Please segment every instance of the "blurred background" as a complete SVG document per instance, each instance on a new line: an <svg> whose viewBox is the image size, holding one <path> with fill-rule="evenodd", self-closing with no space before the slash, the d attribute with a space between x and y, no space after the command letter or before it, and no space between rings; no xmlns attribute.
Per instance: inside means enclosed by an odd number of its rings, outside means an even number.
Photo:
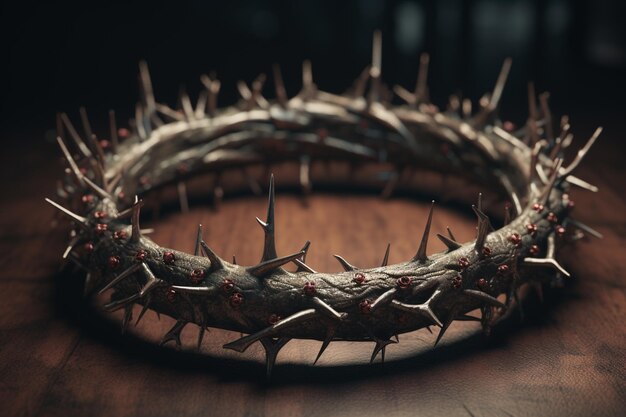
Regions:
<svg viewBox="0 0 626 417"><path fill-rule="evenodd" d="M460 92L475 100L492 87L505 56L513 57L513 67L502 102L504 117L522 124L526 118L526 81L534 80L539 91L551 91L554 112L571 114L574 128L583 124L582 135L587 136L595 124L619 125L626 112L624 101L626 83L626 2L605 0L450 0L428 1L393 0L243 1L214 2L197 0L186 2L92 2L31 5L26 2L3 2L0 28L4 74L0 93L3 136L28 141L52 140L56 111L66 111L75 116L80 105L86 107L94 125L105 125L108 108L117 109L119 121L130 117L138 96L137 61L147 59L158 100L175 105L181 88L185 88L194 99L201 87L199 75L213 72L222 82L221 105L233 103L237 98L235 83L241 79L249 82L262 72L270 73L272 63L280 63L289 94L294 94L299 90L302 60L312 59L315 82L323 89L342 93L370 61L372 32L377 28L383 31L383 79L390 85L414 86L420 52L431 53L430 90L434 103L445 106L449 93ZM268 80L264 93L273 98L273 84Z"/></svg>

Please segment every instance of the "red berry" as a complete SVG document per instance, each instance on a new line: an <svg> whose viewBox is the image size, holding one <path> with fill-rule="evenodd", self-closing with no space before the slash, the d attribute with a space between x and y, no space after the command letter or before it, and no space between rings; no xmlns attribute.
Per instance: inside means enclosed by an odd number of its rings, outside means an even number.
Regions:
<svg viewBox="0 0 626 417"><path fill-rule="evenodd" d="M234 282L228 279L225 279L222 283L222 290L225 292L229 292L233 290L234 286Z"/></svg>
<svg viewBox="0 0 626 417"><path fill-rule="evenodd" d="M268 317L268 323L271 325L273 325L280 321L283 318L279 315L274 313Z"/></svg>
<svg viewBox="0 0 626 417"><path fill-rule="evenodd" d="M362 300L359 304L359 308L361 313L364 314L369 314L371 311L372 305L372 301L368 299L364 300Z"/></svg>
<svg viewBox="0 0 626 417"><path fill-rule="evenodd" d="M128 129L124 128L119 128L117 133L119 138L123 139L127 138L130 134L130 132Z"/></svg>
<svg viewBox="0 0 626 417"><path fill-rule="evenodd" d="M92 203L94 200L94 195L90 194L87 194L82 196L81 201L86 204Z"/></svg>
<svg viewBox="0 0 626 417"><path fill-rule="evenodd" d="M195 284L199 284L202 280L204 278L205 272L203 269L195 269L190 272L190 277L191 281Z"/></svg>
<svg viewBox="0 0 626 417"><path fill-rule="evenodd" d="M464 269L468 267L470 264L469 260L467 258L463 257L458 260L458 262L460 267Z"/></svg>
<svg viewBox="0 0 626 417"><path fill-rule="evenodd" d="M488 247L484 246L486 247L483 247L483 255L484 257L488 257L491 256L492 252L492 250Z"/></svg>
<svg viewBox="0 0 626 417"><path fill-rule="evenodd" d="M124 230L120 230L115 232L114 231L113 238L117 240L122 240L127 238L127 232Z"/></svg>
<svg viewBox="0 0 626 417"><path fill-rule="evenodd" d="M110 148L110 143L109 141L105 139L101 139L99 142L100 146L103 150Z"/></svg>
<svg viewBox="0 0 626 417"><path fill-rule="evenodd" d="M108 226L107 224L99 223L98 225L97 223L95 228L98 235L101 235L108 230Z"/></svg>
<svg viewBox="0 0 626 417"><path fill-rule="evenodd" d="M230 305L233 307L238 307L243 304L244 300L244 298L242 294L240 293L235 293L233 294L232 294L229 300Z"/></svg>
<svg viewBox="0 0 626 417"><path fill-rule="evenodd" d="M516 127L514 123L510 121L506 121L503 123L503 127L505 131L509 132L509 133L514 131Z"/></svg>
<svg viewBox="0 0 626 417"><path fill-rule="evenodd" d="M97 219L103 219L107 217L107 213L102 211L95 211L94 213L94 217Z"/></svg>
<svg viewBox="0 0 626 417"><path fill-rule="evenodd" d="M540 250L539 246L535 244L530 247L529 252L533 256L538 254Z"/></svg>
<svg viewBox="0 0 626 417"><path fill-rule="evenodd" d="M172 303L176 300L177 296L177 292L172 288L169 288L167 291L166 296L167 300L171 303Z"/></svg>
<svg viewBox="0 0 626 417"><path fill-rule="evenodd" d="M509 269L509 266L507 264L503 264L498 267L498 272L502 274L507 273Z"/></svg>
<svg viewBox="0 0 626 417"><path fill-rule="evenodd" d="M175 263L175 256L173 252L169 251L165 251L163 254L163 260L165 264L171 265Z"/></svg>
<svg viewBox="0 0 626 417"><path fill-rule="evenodd" d="M551 212L546 217L548 221L552 223L556 223L558 222L558 218L555 213Z"/></svg>
<svg viewBox="0 0 626 417"><path fill-rule="evenodd" d="M304 292L307 296L312 296L316 294L316 289L315 282L306 282L303 288Z"/></svg>
<svg viewBox="0 0 626 417"><path fill-rule="evenodd" d="M542 204L536 203L534 204L533 205L533 210L538 211L536 212L540 213L544 210L544 206Z"/></svg>
<svg viewBox="0 0 626 417"><path fill-rule="evenodd" d="M141 249L136 253L135 258L138 261L143 261L145 260L147 256L147 252L145 250Z"/></svg>
<svg viewBox="0 0 626 417"><path fill-rule="evenodd" d="M94 250L94 246L92 242L87 242L86 244L85 242L84 248L86 252L92 252Z"/></svg>
<svg viewBox="0 0 626 417"><path fill-rule="evenodd" d="M353 280L358 284L362 284L366 279L364 274L362 273L355 273L354 276Z"/></svg>
<svg viewBox="0 0 626 417"><path fill-rule="evenodd" d="M461 288L462 284L462 279L461 275L458 275L452 279L452 284L455 289L457 289Z"/></svg>
<svg viewBox="0 0 626 417"><path fill-rule="evenodd" d="M566 231L565 227L561 226L559 226L555 228L557 235L562 236L566 233Z"/></svg>
<svg viewBox="0 0 626 417"><path fill-rule="evenodd" d="M536 234L537 230L537 225L532 223L530 223L526 225L526 230L533 236Z"/></svg>
<svg viewBox="0 0 626 417"><path fill-rule="evenodd" d="M510 242L514 244L515 246L519 246L519 245L521 242L521 237L518 233L514 233L509 236L509 238Z"/></svg>
<svg viewBox="0 0 626 417"><path fill-rule="evenodd" d="M110 256L108 259L108 264L110 268L114 269L118 267L120 263L120 257L118 256Z"/></svg>
<svg viewBox="0 0 626 417"><path fill-rule="evenodd" d="M488 284L486 279L484 278L480 278L477 280L477 284L478 288L483 289L488 287Z"/></svg>
<svg viewBox="0 0 626 417"><path fill-rule="evenodd" d="M406 289L407 288L411 285L412 281L412 277L408 276L401 276L401 277L397 279L397 286L402 289Z"/></svg>

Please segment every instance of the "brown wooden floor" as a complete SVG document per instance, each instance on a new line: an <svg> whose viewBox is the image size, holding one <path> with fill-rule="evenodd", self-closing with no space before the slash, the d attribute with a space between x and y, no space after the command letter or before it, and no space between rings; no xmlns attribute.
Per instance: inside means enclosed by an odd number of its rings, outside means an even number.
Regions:
<svg viewBox="0 0 626 417"><path fill-rule="evenodd" d="M270 385L265 382L260 349L256 345L243 355L225 353L220 346L239 335L211 330L199 354L193 351L196 329L185 329L183 352L155 346L153 342L172 324L170 319L151 314L129 335L120 337L118 324L81 304L79 274L57 273L66 236L63 227L51 228L52 209L44 205L43 196L53 195L54 181L59 175L58 152L52 145L31 151L27 145L11 142L16 153L3 153L0 229L0 416L327 416L412 415L429 416L575 416L624 415L626 402L626 265L624 247L626 234L623 155L604 144L593 150L580 175L601 187L600 195L575 191L577 218L597 228L605 236L603 240L584 239L563 252L564 263L574 277L563 289L547 290L544 305L532 293L525 301L526 319L521 323L516 316L499 326L488 340L472 325L455 324L442 345L433 350L434 336L425 331L400 336L400 344L389 346L386 365L368 365L372 344L335 343L315 368L311 366L320 343L292 341L281 353ZM392 243L391 262L399 262L413 255L424 223L427 204L400 197L381 202L376 196L315 194L305 208L297 195L278 195L277 206L278 253L293 252L308 238L313 242L307 262L319 270L339 270L330 254L339 253L362 267L379 264L387 241ZM208 243L226 259L235 253L240 264L257 262L261 252L261 231L253 219L266 211L264 197L228 199L219 213L197 206L188 215L170 214L160 221L154 238L163 245L191 251L195 226L200 221L206 226ZM433 234L452 224L459 239L470 240L474 232L473 218L441 206L435 213ZM430 253L442 249L437 239L431 239Z"/></svg>

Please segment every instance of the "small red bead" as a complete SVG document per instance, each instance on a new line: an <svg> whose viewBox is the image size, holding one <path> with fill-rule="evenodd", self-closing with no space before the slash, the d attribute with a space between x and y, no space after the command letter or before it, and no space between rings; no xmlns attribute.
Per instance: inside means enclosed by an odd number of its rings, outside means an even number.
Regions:
<svg viewBox="0 0 626 417"><path fill-rule="evenodd" d="M362 273L355 273L354 276L353 280L358 284L363 284L363 281L364 283L366 279L364 274Z"/></svg>
<svg viewBox="0 0 626 417"><path fill-rule="evenodd" d="M504 203L504 207L507 211L511 209L512 205L512 203L508 201Z"/></svg>
<svg viewBox="0 0 626 417"><path fill-rule="evenodd" d="M122 240L127 238L127 232L124 230L120 230L115 232L114 231L113 238L117 240Z"/></svg>
<svg viewBox="0 0 626 417"><path fill-rule="evenodd" d="M507 273L509 269L509 266L507 264L503 264L498 267L498 272L502 274Z"/></svg>
<svg viewBox="0 0 626 417"><path fill-rule="evenodd" d="M537 230L537 225L532 223L530 223L526 225L526 230L533 236L536 234Z"/></svg>
<svg viewBox="0 0 626 417"><path fill-rule="evenodd" d="M514 123L510 121L506 121L503 123L503 127L505 131L509 132L509 133L514 131L516 127Z"/></svg>
<svg viewBox="0 0 626 417"><path fill-rule="evenodd" d="M94 250L94 246L92 242L87 242L86 244L85 242L84 248L86 252L92 252Z"/></svg>
<svg viewBox="0 0 626 417"><path fill-rule="evenodd" d="M483 289L488 287L488 284L486 279L484 278L480 278L477 280L477 284L478 288Z"/></svg>
<svg viewBox="0 0 626 417"><path fill-rule="evenodd" d="M407 288L411 285L412 281L412 277L408 276L402 276L397 279L397 286L402 289L406 289Z"/></svg>
<svg viewBox="0 0 626 417"><path fill-rule="evenodd" d="M107 224L99 223L100 224L96 224L96 233L100 235L104 234L108 229L108 225Z"/></svg>
<svg viewBox="0 0 626 417"><path fill-rule="evenodd" d="M361 313L364 314L369 314L371 311L372 305L372 301L368 299L364 300L362 300L359 304L359 308Z"/></svg>
<svg viewBox="0 0 626 417"><path fill-rule="evenodd" d="M110 148L110 142L107 140L105 139L103 139L99 141L100 147L104 150L106 150Z"/></svg>
<svg viewBox="0 0 626 417"><path fill-rule="evenodd" d="M280 315L272 313L268 318L268 323L271 325L273 325L280 321L282 318Z"/></svg>
<svg viewBox="0 0 626 417"><path fill-rule="evenodd" d="M94 213L94 217L97 219L103 219L107 217L107 213L102 211L95 211Z"/></svg>
<svg viewBox="0 0 626 417"><path fill-rule="evenodd" d="M470 266L470 262L467 258L463 257L458 260L458 262L460 267L464 269Z"/></svg>
<svg viewBox="0 0 626 417"><path fill-rule="evenodd" d="M306 282L303 288L304 293L308 296L312 296L316 294L316 289L315 282Z"/></svg>
<svg viewBox="0 0 626 417"><path fill-rule="evenodd" d="M169 288L167 291L166 295L167 299L170 303L172 303L176 300L177 296L177 293L173 288Z"/></svg>
<svg viewBox="0 0 626 417"><path fill-rule="evenodd" d="M195 269L190 272L190 277L191 281L195 284L199 284L202 280L204 278L205 272L203 269Z"/></svg>
<svg viewBox="0 0 626 417"><path fill-rule="evenodd" d="M130 132L128 129L124 128L119 128L117 133L119 138L123 139L127 138L130 134Z"/></svg>
<svg viewBox="0 0 626 417"><path fill-rule="evenodd" d="M559 226L555 228L556 232L559 236L563 236L564 235L566 231L565 227L561 226Z"/></svg>
<svg viewBox="0 0 626 417"><path fill-rule="evenodd" d="M244 298L242 294L240 293L235 293L233 294L232 294L229 300L231 306L234 307L238 307L243 304L244 300Z"/></svg>
<svg viewBox="0 0 626 417"><path fill-rule="evenodd" d="M538 203L534 203L533 206L533 210L538 211L536 212L540 213L544 210L544 206L543 205Z"/></svg>
<svg viewBox="0 0 626 417"><path fill-rule="evenodd" d="M120 191L117 196L118 198L118 200L124 200L126 196L124 192L122 191Z"/></svg>
<svg viewBox="0 0 626 417"><path fill-rule="evenodd" d="M235 285L234 285L233 281L229 280L230 279L225 279L222 283L222 289L224 292L228 292L232 291Z"/></svg>
<svg viewBox="0 0 626 417"><path fill-rule="evenodd" d="M548 221L552 223L556 223L558 222L558 218L555 213L551 212L546 217Z"/></svg>
<svg viewBox="0 0 626 417"><path fill-rule="evenodd" d="M488 257L491 256L492 252L492 250L488 247L484 246L486 247L483 247L483 251L482 252L484 257Z"/></svg>
<svg viewBox="0 0 626 417"><path fill-rule="evenodd" d="M529 253L534 256L535 255L537 255L539 253L540 249L538 245L532 245L529 250Z"/></svg>
<svg viewBox="0 0 626 417"><path fill-rule="evenodd" d="M461 275L458 275L452 279L452 284L455 289L457 289L461 288L462 284L462 279Z"/></svg>
<svg viewBox="0 0 626 417"><path fill-rule="evenodd" d="M113 268L113 269L118 267L120 263L120 257L118 256L110 256L108 259L108 263L109 267Z"/></svg>
<svg viewBox="0 0 626 417"><path fill-rule="evenodd" d="M82 196L81 201L86 204L92 203L94 200L95 196L91 194L87 194Z"/></svg>
<svg viewBox="0 0 626 417"><path fill-rule="evenodd" d="M163 260L165 264L171 265L175 263L175 257L174 253L170 251L167 251L163 253Z"/></svg>
<svg viewBox="0 0 626 417"><path fill-rule="evenodd" d="M514 233L509 236L509 238L510 242L517 246L521 243L521 237L518 233Z"/></svg>
<svg viewBox="0 0 626 417"><path fill-rule="evenodd" d="M145 250L141 249L136 253L135 258L138 261L143 261L145 260L147 256L147 252Z"/></svg>

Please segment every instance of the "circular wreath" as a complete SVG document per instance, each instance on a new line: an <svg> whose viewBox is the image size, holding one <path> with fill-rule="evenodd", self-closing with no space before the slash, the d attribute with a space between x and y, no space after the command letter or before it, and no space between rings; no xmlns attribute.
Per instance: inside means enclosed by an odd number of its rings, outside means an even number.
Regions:
<svg viewBox="0 0 626 417"><path fill-rule="evenodd" d="M280 349L291 339L311 339L323 341L316 362L332 340L374 341L372 360L399 334L431 326L440 327L437 343L454 320L474 320L466 313L480 308L482 326L486 331L514 304L518 287L570 275L554 257L558 247L581 230L597 235L594 230L569 217L574 203L567 194L571 184L597 192L596 188L571 174L600 134L600 127L566 167L563 163L563 150L573 142L567 118L563 118L556 134L545 93L537 101L532 87L529 91L529 117L526 126L516 131L498 119L498 104L512 61L506 60L492 92L481 99L479 109L472 111L471 102L452 96L445 112L429 102L426 80L428 56L423 54L414 93L396 85L394 91L407 104L391 105L391 94L381 80L380 37L375 35L373 60L346 94L337 95L319 90L313 81L309 62L303 66L303 87L295 97L288 99L278 67L274 67L275 101L262 97L263 75L249 85L238 83L241 100L236 106L217 108L220 81L203 76L205 88L194 107L184 93L176 110L155 101L146 63L139 64L143 98L137 106L131 130L116 128L114 113L110 112L110 141L95 138L84 110L80 111L85 135L81 138L65 113L59 116L57 141L69 166L58 193L64 204L46 200L72 220L71 240L63 256L86 269L86 293L111 291L111 301L103 307L109 311L125 309L123 327L130 321L134 304L142 305L141 318L148 308L175 318L177 322L161 341L180 343L180 332L189 322L199 326L198 346L209 326L248 334L223 346L241 353L258 340L266 350L268 376ZM389 246L381 266L362 270L336 255L345 271L340 273L319 273L305 263L309 242L293 254L278 256L275 247L273 175L269 183L269 201L266 220L257 219L266 236L260 263L248 267L223 260L204 242L200 225L193 255L159 246L143 234L139 223L142 200L130 197L173 184L177 186L183 208L187 206L185 178L205 172L216 173L215 198L221 198L220 172L229 169L296 161L300 164L299 179L304 191L310 190L309 168L312 161L329 159L360 165L386 163L400 171L417 167L456 173L500 187L508 197L504 225L495 231L480 201L472 207L478 219L476 240L459 243L451 232L436 235L448 247L445 252L426 255L433 211L431 207L416 254L405 262L388 266ZM391 176L384 189L388 195L397 183L399 176ZM298 266L295 273L282 268L291 262Z"/></svg>

